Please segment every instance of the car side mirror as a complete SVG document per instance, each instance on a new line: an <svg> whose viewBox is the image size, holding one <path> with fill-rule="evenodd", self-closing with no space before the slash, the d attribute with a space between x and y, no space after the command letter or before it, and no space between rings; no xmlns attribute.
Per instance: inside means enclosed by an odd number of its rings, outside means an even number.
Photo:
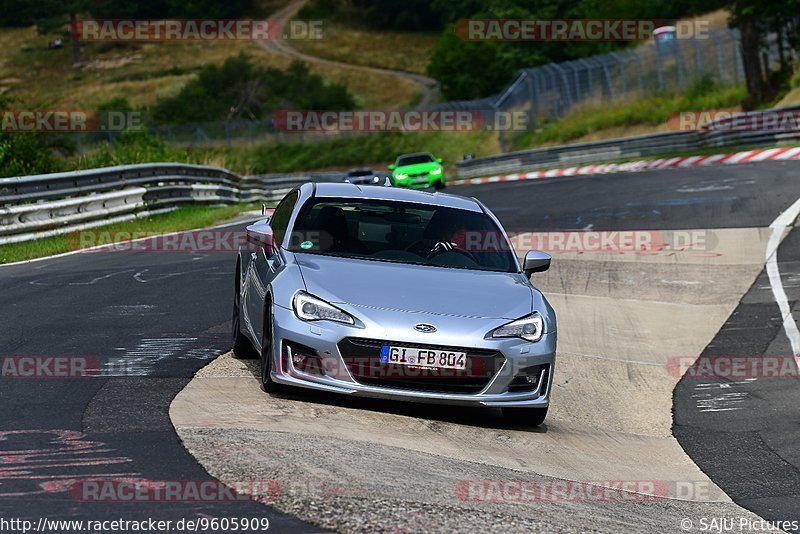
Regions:
<svg viewBox="0 0 800 534"><path fill-rule="evenodd" d="M546 271L549 269L551 262L551 257L549 254L536 250L531 250L526 253L523 264L523 271L529 278L533 273Z"/></svg>
<svg viewBox="0 0 800 534"><path fill-rule="evenodd" d="M391 164L388 166L388 170L392 171L396 169L396 165L395 164Z"/></svg>
<svg viewBox="0 0 800 534"><path fill-rule="evenodd" d="M246 227L246 231L247 241L254 246L263 248L267 251L272 251L274 240L273 230L266 221L260 221Z"/></svg>
<svg viewBox="0 0 800 534"><path fill-rule="evenodd" d="M441 159L443 158L436 158L436 160L435 161L440 164L441 164L443 160Z"/></svg>

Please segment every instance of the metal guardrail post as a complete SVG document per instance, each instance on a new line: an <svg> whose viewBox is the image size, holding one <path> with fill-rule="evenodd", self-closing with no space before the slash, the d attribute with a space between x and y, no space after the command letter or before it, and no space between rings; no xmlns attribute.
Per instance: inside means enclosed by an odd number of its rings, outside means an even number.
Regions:
<svg viewBox="0 0 800 534"><path fill-rule="evenodd" d="M617 52L613 52L609 54L612 58L616 60L619 67L620 73L621 89L623 95L627 95L627 79L626 74L625 61L621 54Z"/></svg>
<svg viewBox="0 0 800 534"><path fill-rule="evenodd" d="M662 53L656 49L655 54L656 62L657 78L658 88L659 92L663 92L665 88L664 84L663 65Z"/></svg>
<svg viewBox="0 0 800 534"><path fill-rule="evenodd" d="M684 89L686 85L684 69L682 57L680 40L675 40L673 49L674 55L675 60L678 73L678 80L680 89Z"/></svg>
<svg viewBox="0 0 800 534"><path fill-rule="evenodd" d="M637 65L637 79L639 90L640 95L646 94L645 93L643 79L642 65L641 60L640 54L636 52L633 52Z"/></svg>
<svg viewBox="0 0 800 534"><path fill-rule="evenodd" d="M721 40L716 36L712 34L711 39L713 40L716 52L718 73L719 80L726 80L723 56Z"/></svg>
<svg viewBox="0 0 800 534"><path fill-rule="evenodd" d="M569 90L569 84L565 70L558 64L551 64L552 68L556 70L560 74L562 81L564 85L563 90L560 94L565 94L567 98L567 109L571 108L573 104L572 96Z"/></svg>

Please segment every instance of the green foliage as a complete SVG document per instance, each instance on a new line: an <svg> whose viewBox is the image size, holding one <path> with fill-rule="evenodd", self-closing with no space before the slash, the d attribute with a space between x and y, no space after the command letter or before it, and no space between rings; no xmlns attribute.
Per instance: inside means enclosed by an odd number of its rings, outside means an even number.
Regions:
<svg viewBox="0 0 800 534"><path fill-rule="evenodd" d="M111 78L110 81L114 83L130 81L140 81L165 77L174 76L181 76L195 73L202 70L202 66L174 66L164 69L149 71L144 71L120 74Z"/></svg>
<svg viewBox="0 0 800 534"><path fill-rule="evenodd" d="M445 97L451 99L466 99L486 96L498 91L510 82L519 69L607 53L636 43L617 42L543 41L539 42L499 41L468 41L454 35L453 25L449 25L443 31L433 52L427 73L443 85ZM532 2L528 0L493 0L486 2L462 2L458 0L434 0L432 5L440 20L451 22L462 19L671 19L712 10L724 3L723 0L552 0Z"/></svg>
<svg viewBox="0 0 800 534"><path fill-rule="evenodd" d="M43 33L51 33L60 30L70 13L87 14L92 17L109 19L142 18L158 19L163 18L240 18L254 11L254 0L227 0L223 2L216 0L193 0L188 2L184 0L143 0L132 2L125 0L0 0L0 26L13 27L24 27L36 24Z"/></svg>
<svg viewBox="0 0 800 534"><path fill-rule="evenodd" d="M431 132L406 134L397 132L389 132L347 137L319 143L314 142L273 145L233 152L229 154L226 166L244 173L294 172L302 170L384 163L394 161L399 154L423 151L430 151L444 160L446 166L451 166L466 153L471 152L478 156L487 154L486 146L491 143L492 133L484 131L470 132Z"/></svg>
<svg viewBox="0 0 800 534"><path fill-rule="evenodd" d="M247 55L242 54L226 60L222 66L208 65L174 97L160 100L153 109L153 119L156 124L172 124L196 122L208 122L233 119L260 119L275 109L292 107L299 109L354 109L355 103L344 85L323 82L320 76L312 73L304 63L294 61L286 71L270 68L263 68L254 64Z"/></svg>
<svg viewBox="0 0 800 534"><path fill-rule="evenodd" d="M115 98L105 101L98 105L97 112L113 111L128 112L133 111L133 107L127 99L123 97L115 97Z"/></svg>
<svg viewBox="0 0 800 534"><path fill-rule="evenodd" d="M190 1L180 0L141 0L134 2L127 0L93 0L90 9L94 17L116 19L129 18L237 18L248 14L252 11L254 2L250 0L227 0L223 2L216 0L194 0Z"/></svg>
<svg viewBox="0 0 800 534"><path fill-rule="evenodd" d="M59 163L45 143L45 139L42 134L35 133L7 132L0 131L0 177L9 177L49 173L61 170Z"/></svg>
<svg viewBox="0 0 800 534"><path fill-rule="evenodd" d="M7 27L27 27L33 25L39 14L36 3L29 0L0 0L0 26Z"/></svg>
<svg viewBox="0 0 800 534"><path fill-rule="evenodd" d="M296 18L300 20L339 20L342 14L343 6L341 0L311 0L302 7L298 13Z"/></svg>
<svg viewBox="0 0 800 534"><path fill-rule="evenodd" d="M361 14L362 19L369 24L380 28L409 31L439 29L441 24L429 0L351 0L356 11Z"/></svg>
<svg viewBox="0 0 800 534"><path fill-rule="evenodd" d="M657 95L630 103L620 104L590 105L579 109L562 119L545 124L540 130L527 132L514 141L515 148L520 149L552 142L566 142L577 139L591 133L614 127L664 124L674 114L681 111L695 111L733 107L741 105L747 97L746 89L742 86L721 88L710 78L702 77L689 87L683 95Z"/></svg>
<svg viewBox="0 0 800 534"><path fill-rule="evenodd" d="M794 74L790 80L790 84L792 88L796 88L800 87L800 69L798 69Z"/></svg>
<svg viewBox="0 0 800 534"><path fill-rule="evenodd" d="M72 165L78 169L87 169L126 164L175 161L175 162L198 163L193 152L186 149L168 147L162 138L140 131L125 131L115 141L102 143L98 149L82 156Z"/></svg>
<svg viewBox="0 0 800 534"><path fill-rule="evenodd" d="M462 41L455 33L454 27L451 25L436 42L428 68L428 74L439 81L443 96L449 100L477 98L489 95L502 89L513 75L514 69L507 64L499 60L499 44L492 42L487 43Z"/></svg>

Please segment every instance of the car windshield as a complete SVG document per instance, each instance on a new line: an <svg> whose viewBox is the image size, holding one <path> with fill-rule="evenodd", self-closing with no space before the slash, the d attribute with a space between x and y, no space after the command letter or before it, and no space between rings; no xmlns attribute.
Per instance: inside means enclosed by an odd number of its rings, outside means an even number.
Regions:
<svg viewBox="0 0 800 534"><path fill-rule="evenodd" d="M423 154L417 155L404 156L397 159L396 166L405 166L431 162L435 159L429 154Z"/></svg>
<svg viewBox="0 0 800 534"><path fill-rule="evenodd" d="M510 272L516 272L517 268L512 249L500 228L484 213L446 207L381 200L316 199L303 207L291 235L289 250L301 253L322 254L342 257L453 268Z"/></svg>

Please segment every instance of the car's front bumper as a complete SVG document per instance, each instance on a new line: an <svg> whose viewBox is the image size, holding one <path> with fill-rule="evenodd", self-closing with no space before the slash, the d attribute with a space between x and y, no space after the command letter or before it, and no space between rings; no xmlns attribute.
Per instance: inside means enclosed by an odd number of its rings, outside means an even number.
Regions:
<svg viewBox="0 0 800 534"><path fill-rule="evenodd" d="M274 321L272 354L281 356L273 359L272 379L278 383L343 394L405 401L495 407L545 407L549 405L555 361L556 333L547 333L535 344L519 339L487 339L482 335L465 338L462 332L420 334L410 329L408 335L399 334L406 328L385 329L374 324L363 324L352 326L325 321L310 323L298 319L292 311L275 305L273 315ZM424 346L428 345L462 347L473 347L477 352L498 354L498 366L487 379L485 385L473 392L444 391L434 386L429 388L417 385L396 387L363 383L364 379L354 376L351 356L341 352L342 341L351 338L381 340ZM463 318L467 330L489 331L503 322L487 324L486 319ZM322 364L304 367L295 365L294 357L307 355L312 349ZM520 373L532 369L537 377L536 385L520 387ZM411 324L430 320L431 316L409 313L406 319ZM394 318L403 322L403 315L394 312Z"/></svg>
<svg viewBox="0 0 800 534"><path fill-rule="evenodd" d="M439 182L444 183L444 178L442 174L436 175L427 174L427 175L399 179L395 177L392 179L395 186L417 189L432 187Z"/></svg>

